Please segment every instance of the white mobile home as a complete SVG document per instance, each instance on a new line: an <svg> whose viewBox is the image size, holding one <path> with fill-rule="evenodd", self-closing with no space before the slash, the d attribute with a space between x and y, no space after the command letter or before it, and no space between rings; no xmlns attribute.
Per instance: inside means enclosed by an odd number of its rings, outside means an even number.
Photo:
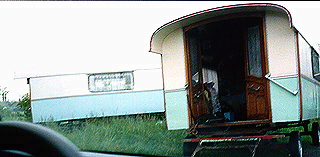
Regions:
<svg viewBox="0 0 320 157"><path fill-rule="evenodd" d="M58 121L98 117L137 114L164 112L164 104L161 74L161 68L155 68L153 69L139 69L122 71L95 73L67 74L29 77L29 81L31 97L32 114L33 122Z"/></svg>

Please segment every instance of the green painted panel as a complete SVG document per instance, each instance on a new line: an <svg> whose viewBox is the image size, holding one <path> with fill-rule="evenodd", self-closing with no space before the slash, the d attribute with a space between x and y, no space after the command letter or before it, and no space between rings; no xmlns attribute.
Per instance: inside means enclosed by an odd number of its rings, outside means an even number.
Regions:
<svg viewBox="0 0 320 157"><path fill-rule="evenodd" d="M178 91L166 92L165 95L166 104L165 106L167 125L169 130L181 129L185 129L189 127L188 112L187 93L185 90L181 90L183 91Z"/></svg>
<svg viewBox="0 0 320 157"><path fill-rule="evenodd" d="M298 121L300 118L299 94L295 95L292 94L281 87L272 82L270 82L270 92L271 100L272 118L272 122L277 122ZM298 81L297 77L292 77L290 78L286 78L276 79L274 80L291 90L294 91L298 89Z"/></svg>
<svg viewBox="0 0 320 157"><path fill-rule="evenodd" d="M319 86L312 82L307 80L307 79L302 78L302 93L303 111L303 118L304 120L318 118L319 116L319 106L320 102L319 98L320 94Z"/></svg>

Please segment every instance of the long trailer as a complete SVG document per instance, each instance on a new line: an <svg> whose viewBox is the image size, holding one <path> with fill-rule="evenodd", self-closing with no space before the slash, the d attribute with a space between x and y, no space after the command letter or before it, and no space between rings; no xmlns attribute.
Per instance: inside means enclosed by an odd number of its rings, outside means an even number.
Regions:
<svg viewBox="0 0 320 157"><path fill-rule="evenodd" d="M119 116L126 115L143 114L164 112L163 92L162 87L161 72L161 68L155 68L151 69L127 69L120 71L111 71L91 73L64 74L58 75L33 76L28 78L29 82L31 97L32 118L35 123L51 121L65 121L70 120L91 118L96 117Z"/></svg>

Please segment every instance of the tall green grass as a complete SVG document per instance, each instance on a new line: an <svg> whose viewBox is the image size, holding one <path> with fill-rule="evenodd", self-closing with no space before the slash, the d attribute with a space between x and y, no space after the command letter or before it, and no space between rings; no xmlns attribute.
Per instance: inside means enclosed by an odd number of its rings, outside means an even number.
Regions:
<svg viewBox="0 0 320 157"><path fill-rule="evenodd" d="M75 128L70 128L72 125L64 127L55 123L45 124L49 127L61 133L83 150L88 150L123 153L138 154L162 156L182 156L182 140L186 135L185 130L167 131L165 121L157 116L140 115L138 116L130 116L106 118L100 119L101 118L91 119L79 123Z"/></svg>
<svg viewBox="0 0 320 157"><path fill-rule="evenodd" d="M98 118L90 119L83 121L74 121L73 124L68 124L46 123L47 126L61 133L83 150L125 153L164 156L183 156L182 146L183 144L182 140L186 135L186 130L179 130L171 131L167 130L163 116L137 115L139 116L126 116L120 117ZM229 150L201 151L200 154L206 156L213 156L236 157L251 156L250 149L243 149L241 150ZM272 156L276 157L289 156L289 151L285 148L280 149L274 149L270 150L266 149L258 149L256 155L259 157L267 157ZM311 140L310 136L303 136L302 138L305 154L314 149L318 149L318 147L311 146ZM284 128L277 131L280 132L302 131L302 127L296 127L292 128ZM282 139L275 143L282 144L287 144L289 136Z"/></svg>

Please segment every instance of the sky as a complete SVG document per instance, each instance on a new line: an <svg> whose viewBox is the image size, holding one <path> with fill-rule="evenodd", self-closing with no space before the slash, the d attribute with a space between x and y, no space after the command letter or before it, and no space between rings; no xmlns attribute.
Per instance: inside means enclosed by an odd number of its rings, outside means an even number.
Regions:
<svg viewBox="0 0 320 157"><path fill-rule="evenodd" d="M203 10L216 7L235 4L252 3L258 3L261 1L229 1L214 1L210 2L206 1L164 2L131 2L127 1L121 2L110 1L98 2L72 2L68 1L62 2L34 2L30 1L24 2L19 1L15 2L0 2L0 53L1 57L0 80L0 88L7 87L9 100L17 100L23 95L29 92L29 88L25 77L30 76L56 74L85 73L116 71L131 68L142 69L140 68L160 67L160 56L149 52L149 44L152 33L160 26L179 17ZM320 42L319 20L320 10L320 2L286 1L265 1L268 3L274 3L279 4L285 7L291 12L294 26L314 45Z"/></svg>

